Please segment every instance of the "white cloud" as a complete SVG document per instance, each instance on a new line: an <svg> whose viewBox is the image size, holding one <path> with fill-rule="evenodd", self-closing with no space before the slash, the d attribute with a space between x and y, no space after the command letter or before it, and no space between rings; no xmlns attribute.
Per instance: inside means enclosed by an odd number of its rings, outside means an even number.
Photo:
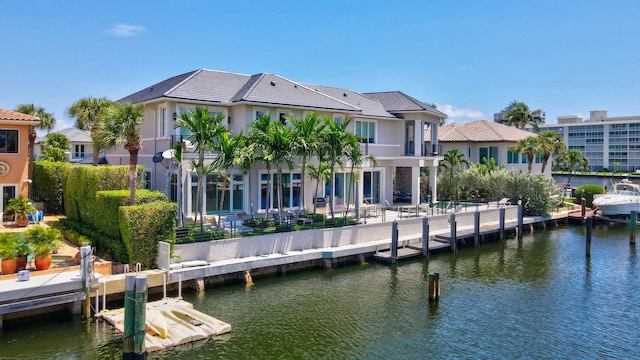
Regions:
<svg viewBox="0 0 640 360"><path fill-rule="evenodd" d="M116 36L127 37L134 36L147 29L143 26L139 25L132 25L128 24L118 23L113 26L106 31L109 33Z"/></svg>
<svg viewBox="0 0 640 360"><path fill-rule="evenodd" d="M436 104L438 110L443 112L448 115L449 118L469 118L475 120L482 118L484 116L482 112L474 109L466 108L457 108L451 105L443 104Z"/></svg>

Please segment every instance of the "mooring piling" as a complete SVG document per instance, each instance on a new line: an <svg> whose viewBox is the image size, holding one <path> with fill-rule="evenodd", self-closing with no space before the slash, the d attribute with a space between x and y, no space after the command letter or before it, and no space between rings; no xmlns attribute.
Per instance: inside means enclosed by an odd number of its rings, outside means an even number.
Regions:
<svg viewBox="0 0 640 360"><path fill-rule="evenodd" d="M392 263L396 263L398 258L398 224L395 220L392 224L392 236L391 249L391 253L390 262Z"/></svg>
<svg viewBox="0 0 640 360"><path fill-rule="evenodd" d="M591 247L592 228L593 226L593 218L591 217L587 217L585 218L586 230L586 257L590 257Z"/></svg>
<svg viewBox="0 0 640 360"><path fill-rule="evenodd" d="M429 274L429 301L436 301L439 299L440 293L439 273Z"/></svg>
<svg viewBox="0 0 640 360"><path fill-rule="evenodd" d="M636 241L636 235L637 215L637 211L631 211L630 218L630 243L631 245L635 245Z"/></svg>

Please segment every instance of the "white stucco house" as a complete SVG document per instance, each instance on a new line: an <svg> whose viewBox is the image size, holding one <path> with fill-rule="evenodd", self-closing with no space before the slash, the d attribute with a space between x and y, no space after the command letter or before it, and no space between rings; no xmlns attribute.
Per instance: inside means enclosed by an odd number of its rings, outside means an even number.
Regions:
<svg viewBox="0 0 640 360"><path fill-rule="evenodd" d="M66 136L70 140L70 145L68 157L70 162L77 163L87 159L91 160L91 156L93 147L89 131L82 130L77 128L67 128L62 130L54 132ZM37 137L34 143L34 154L39 161L42 151L42 145L46 140L46 136Z"/></svg>
<svg viewBox="0 0 640 360"><path fill-rule="evenodd" d="M118 100L120 101L144 104L144 124L142 130L143 149L139 153L139 163L145 167L148 188L165 192L173 201L182 202L186 217L193 214L196 195L204 200L205 212L217 213L219 186L226 188L223 212L262 212L274 207L274 196L266 196L268 183L273 187L276 181L267 181L269 176L263 163L256 162L248 174L243 174L239 169L233 170L230 183L220 183L216 173L207 175L201 194L196 194L196 176L190 162L197 154L186 152L180 175L174 161L162 157L162 153L177 143L184 141L185 129L175 128L175 117L198 106L208 107L209 111L225 114L224 124L231 130L232 135L249 132L251 122L265 114L276 120L290 114L300 119L311 112L334 119L352 118L348 129L364 139L361 146L364 153L374 155L380 163L377 167L367 162L357 169L359 182L358 195L347 198L347 187L350 183L349 164L343 169L336 169L335 181L336 203L353 203L355 198L364 199L373 204L392 203L394 190L400 190L411 194L411 204L418 204L420 189L419 176L421 167L429 167L434 186L438 163L442 158L438 153L438 125L447 117L444 113L399 91L361 93L348 89L297 82L278 75L266 73L250 75L203 69L199 69L163 80ZM310 207L315 196L322 197L329 194L328 184L320 185L320 193L314 194L316 181L301 178L301 165L299 159L291 170L285 168L281 181L285 208L297 208L304 196L306 206ZM109 164L128 164L129 153L121 147L105 154ZM431 147L425 147L424 127L432 129ZM205 161L211 161L216 157L216 153L208 153ZM301 194L300 185L303 180L305 184L305 194ZM270 175L276 180L273 170Z"/></svg>
<svg viewBox="0 0 640 360"><path fill-rule="evenodd" d="M528 171L528 161L526 155L517 153L510 150L520 139L538 135L534 133L487 120L477 120L469 123L451 123L439 128L439 141L438 154L444 154L451 149L457 148L472 163L481 163L483 158L489 159L493 158L497 165L504 165L506 169ZM532 167L532 173L541 173L542 158L537 156ZM545 170L545 175L551 177L551 166L550 159ZM424 138L429 139L430 134L427 130Z"/></svg>

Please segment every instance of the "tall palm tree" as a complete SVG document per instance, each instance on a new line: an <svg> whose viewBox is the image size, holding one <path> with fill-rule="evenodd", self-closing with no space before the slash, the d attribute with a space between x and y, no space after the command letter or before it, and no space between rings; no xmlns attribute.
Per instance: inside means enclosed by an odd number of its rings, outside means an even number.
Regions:
<svg viewBox="0 0 640 360"><path fill-rule="evenodd" d="M531 173L534 160L536 155L540 154L539 144L537 140L534 136L529 136L518 141L515 146L511 148L512 151L527 155L528 165L528 172Z"/></svg>
<svg viewBox="0 0 640 360"><path fill-rule="evenodd" d="M271 193L271 161L266 153L266 149L272 141L271 120L269 115L263 115L251 123L250 126L251 130L248 136L251 143L253 143L254 148L257 152L254 159L264 162L267 170L267 189L265 203L266 213L268 214L270 209Z"/></svg>
<svg viewBox="0 0 640 360"><path fill-rule="evenodd" d="M319 163L317 168L311 164L307 164L307 170L309 170L308 176L316 181L316 188L314 194L314 203L313 214L316 215L318 193L320 182L322 181L329 182L331 174L331 169L329 164L325 161L321 159Z"/></svg>
<svg viewBox="0 0 640 360"><path fill-rule="evenodd" d="M20 104L17 106L15 111L25 114L35 116L40 119L40 123L36 126L29 126L28 161L28 178L33 179L33 164L35 160L34 149L34 144L37 137L36 128L46 130L49 132L55 125L56 120L52 113L47 112L43 107L37 106L32 103L27 104ZM32 184L28 182L28 197L31 198L32 188Z"/></svg>
<svg viewBox="0 0 640 360"><path fill-rule="evenodd" d="M330 180L331 185L330 190L330 213L333 220L335 217L334 211L335 203L335 169L337 165L343 166L343 161L346 154L346 149L350 133L346 130L351 121L351 118L345 118L343 121L337 122L333 119L328 117L323 117L323 121L327 128L322 132L322 136L321 140L326 149L327 160L330 166L331 175Z"/></svg>
<svg viewBox="0 0 640 360"><path fill-rule="evenodd" d="M463 166L469 166L470 162L466 158L464 154L457 148L454 148L447 151L443 156L443 160L441 160L438 166L439 170L444 168L449 174L449 181L453 189L451 196L452 198L455 194L456 202L458 197L458 185L453 181L457 179L457 173L461 170Z"/></svg>
<svg viewBox="0 0 640 360"><path fill-rule="evenodd" d="M289 121L293 124L293 135L295 140L293 142L295 154L302 157L301 174L302 179L301 186L301 192L302 196L300 204L300 208L306 208L305 203L306 164L308 158L312 157L317 151L320 145L320 135L326 126L315 112L313 112L306 115L304 119L298 119L294 118Z"/></svg>
<svg viewBox="0 0 640 360"><path fill-rule="evenodd" d="M249 137L244 135L242 132L236 136L237 142L237 146L235 150L235 157L234 161L235 165L239 166L242 171L243 175L247 175L247 183L251 185L251 167L256 160L256 156L255 153L256 147ZM250 214L253 220L254 216L254 212L252 192L252 186L249 185L245 187L248 191Z"/></svg>
<svg viewBox="0 0 640 360"><path fill-rule="evenodd" d="M529 125L533 127L536 133L539 131L539 125L544 124L543 112L541 109L531 110L525 103L512 100L504 110L504 120L499 122L522 129Z"/></svg>
<svg viewBox="0 0 640 360"><path fill-rule="evenodd" d="M213 115L209 112L208 108L202 107L196 107L195 111L191 110L181 114L176 120L175 128L185 128L190 133L184 137L194 146L198 154L198 159L195 163L197 174L196 216L193 221L198 222L198 213L200 216L200 226L201 234L204 230L202 194L202 184L204 173L204 157L205 151L210 149L215 140L220 134L228 131L226 127L221 124L225 116L221 112Z"/></svg>
<svg viewBox="0 0 640 360"><path fill-rule="evenodd" d="M74 102L67 110L67 114L76 121L75 126L82 130L90 130L90 135L94 143L92 151L92 163L94 167L98 165L100 149L96 142L100 142L96 135L97 125L101 122L112 103L113 102L105 97L98 98L90 97L85 97Z"/></svg>
<svg viewBox="0 0 640 360"><path fill-rule="evenodd" d="M365 161L369 161L374 167L378 165L378 160L372 155L366 155L362 152L358 138L354 135L350 133L346 155L346 159L350 164L350 183L348 187L347 194L347 199L351 199L351 191L354 190L355 172L355 168L361 166ZM349 209L350 202L347 202L346 212L348 213Z"/></svg>
<svg viewBox="0 0 640 360"><path fill-rule="evenodd" d="M273 120L269 128L269 142L262 144L264 155L268 161L276 166L277 190L276 194L277 198L279 217L279 222L283 223L283 199L282 192L283 188L282 177L282 169L285 164L291 169L293 165L292 160L293 151L292 140L292 129L278 120Z"/></svg>
<svg viewBox="0 0 640 360"><path fill-rule="evenodd" d="M175 161L178 169L177 174L177 193L176 200L178 200L178 214L177 212L178 220L178 225L182 226L184 225L183 212L183 204L184 200L182 196L182 165L184 150L183 143L176 143L173 148L173 156L172 161Z"/></svg>
<svg viewBox="0 0 640 360"><path fill-rule="evenodd" d="M558 161L568 166L568 173L569 171L567 183L570 183L572 176L572 174L575 169L577 165L582 164L585 158L582 153L579 149L572 149L562 153L559 157Z"/></svg>
<svg viewBox="0 0 640 360"><path fill-rule="evenodd" d="M543 156L541 171L544 174L549 159L553 154L557 155L564 151L566 148L561 135L553 131L545 131L536 138L539 143L539 149Z"/></svg>
<svg viewBox="0 0 640 360"><path fill-rule="evenodd" d="M138 153L142 146L140 131L144 118L144 107L142 104L122 103L116 102L111 105L107 113L102 121L97 123L94 130L96 137L94 141L100 148L106 150L114 148L124 142L124 147L129 153L129 205L136 205L137 173Z"/></svg>
<svg viewBox="0 0 640 360"><path fill-rule="evenodd" d="M228 182L230 185L230 170L235 162L235 156L239 143L239 138L229 136L229 130L226 131L219 134L213 147L218 154L212 163L214 167L218 170L218 188L221 187L221 191L218 209L219 218L221 218L222 210L224 206L224 200L227 184ZM219 230L220 223L219 221L217 227ZM222 186L220 186L220 181L222 181Z"/></svg>

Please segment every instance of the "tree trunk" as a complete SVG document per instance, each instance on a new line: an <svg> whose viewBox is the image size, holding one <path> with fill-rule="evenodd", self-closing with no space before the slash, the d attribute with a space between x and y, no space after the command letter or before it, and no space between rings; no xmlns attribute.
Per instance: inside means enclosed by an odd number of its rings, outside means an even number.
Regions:
<svg viewBox="0 0 640 360"><path fill-rule="evenodd" d="M129 189L130 193L129 202L130 205L136 205L137 172L138 154L139 149L136 148L129 150L130 155L129 168Z"/></svg>
<svg viewBox="0 0 640 360"><path fill-rule="evenodd" d="M283 224L282 193L282 173L281 166L278 166L277 169L277 200L278 204L279 224Z"/></svg>
<svg viewBox="0 0 640 360"><path fill-rule="evenodd" d="M305 154L302 159L302 163L301 176L302 179L301 184L301 197L300 202L299 209L305 209L306 211L305 200L305 183L306 177L305 179L306 171L306 154Z"/></svg>
<svg viewBox="0 0 640 360"><path fill-rule="evenodd" d="M332 164L331 171L330 170L331 175L330 182L331 186L330 191L330 205L329 203L331 218L334 219L335 217L334 213L335 201L335 181L334 164Z"/></svg>

